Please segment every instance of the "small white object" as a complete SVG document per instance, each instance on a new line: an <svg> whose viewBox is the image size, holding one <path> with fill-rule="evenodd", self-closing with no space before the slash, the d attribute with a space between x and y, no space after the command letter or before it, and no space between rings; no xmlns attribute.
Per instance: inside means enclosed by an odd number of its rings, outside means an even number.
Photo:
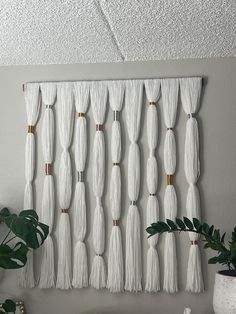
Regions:
<svg viewBox="0 0 236 314"><path fill-rule="evenodd" d="M191 314L191 309L189 308L187 308L185 309L183 314Z"/></svg>

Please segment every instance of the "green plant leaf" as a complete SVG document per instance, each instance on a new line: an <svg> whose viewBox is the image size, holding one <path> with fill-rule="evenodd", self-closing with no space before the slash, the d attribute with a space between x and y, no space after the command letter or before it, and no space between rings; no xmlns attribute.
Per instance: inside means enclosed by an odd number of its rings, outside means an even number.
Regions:
<svg viewBox="0 0 236 314"><path fill-rule="evenodd" d="M207 233L208 233L209 236L212 236L214 229L214 225L212 225L209 229Z"/></svg>
<svg viewBox="0 0 236 314"><path fill-rule="evenodd" d="M221 242L224 243L224 239L225 239L226 232L222 235L221 240Z"/></svg>
<svg viewBox="0 0 236 314"><path fill-rule="evenodd" d="M208 224L207 223L203 223L202 228L203 226L203 231L207 234L208 234L209 228L210 228Z"/></svg>
<svg viewBox="0 0 236 314"><path fill-rule="evenodd" d="M33 210L25 210L21 212L18 217L16 214L11 214L2 216L2 220L11 230L14 234L25 242L28 247L35 249L39 247L43 243L47 236L49 230L48 226L42 223L38 222L38 218L37 213Z"/></svg>
<svg viewBox="0 0 236 314"><path fill-rule="evenodd" d="M23 243L19 242L12 248L5 244L1 244L0 247L0 267L6 269L15 269L23 267L26 264L27 258L28 247Z"/></svg>
<svg viewBox="0 0 236 314"><path fill-rule="evenodd" d="M177 230L177 226L176 225L172 220L168 219L167 220L166 219L167 223L171 229L173 231Z"/></svg>
<svg viewBox="0 0 236 314"><path fill-rule="evenodd" d="M184 222L188 229L193 230L193 228L194 228L192 223L189 218L185 217L184 218Z"/></svg>
<svg viewBox="0 0 236 314"><path fill-rule="evenodd" d="M195 229L197 230L201 227L201 223L197 218L193 218L193 224Z"/></svg>
<svg viewBox="0 0 236 314"><path fill-rule="evenodd" d="M208 260L208 264L217 264L218 262L218 257L216 256L217 257L213 257Z"/></svg>
<svg viewBox="0 0 236 314"><path fill-rule="evenodd" d="M4 312L11 313L15 313L16 309L16 305L15 302L11 301L13 300L8 299L2 304L2 308L6 311Z"/></svg>
<svg viewBox="0 0 236 314"><path fill-rule="evenodd" d="M177 219L175 220L177 225L178 225L180 229L184 231L186 229L185 226L184 222L179 218L175 218Z"/></svg>

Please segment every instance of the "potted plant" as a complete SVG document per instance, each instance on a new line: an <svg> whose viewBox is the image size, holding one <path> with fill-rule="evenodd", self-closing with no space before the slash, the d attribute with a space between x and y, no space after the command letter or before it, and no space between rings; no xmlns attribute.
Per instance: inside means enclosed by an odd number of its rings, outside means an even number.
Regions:
<svg viewBox="0 0 236 314"><path fill-rule="evenodd" d="M213 304L214 310L216 314L236 314L236 226L233 231L230 240L226 245L225 238L226 233L221 234L220 230L215 228L214 225L210 225L200 222L198 219L194 218L190 221L186 216L182 219L178 218L174 221L167 219L166 222L160 221L152 224L145 230L149 233L149 237L157 234L161 234L167 232L194 232L203 236L204 248L209 248L217 252L216 256L213 257L208 260L208 264L220 264L225 266L228 268L220 271L216 274L215 281Z"/></svg>
<svg viewBox="0 0 236 314"><path fill-rule="evenodd" d="M0 224L4 224L7 228L7 232L0 244L0 268L7 269L16 269L24 267L27 261L27 255L28 251L36 249L41 246L47 237L49 231L48 226L38 221L37 213L33 210L24 210L19 213L19 215L15 214L11 214L7 208L3 208L0 212ZM7 299L2 305L0 309L0 313L16 313L16 305L14 301Z"/></svg>

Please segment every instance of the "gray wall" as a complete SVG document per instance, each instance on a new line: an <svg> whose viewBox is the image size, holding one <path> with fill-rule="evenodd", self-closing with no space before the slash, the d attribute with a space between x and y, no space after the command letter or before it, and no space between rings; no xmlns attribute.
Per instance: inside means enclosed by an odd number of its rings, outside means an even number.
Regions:
<svg viewBox="0 0 236 314"><path fill-rule="evenodd" d="M24 157L26 126L26 119L22 87L22 83L29 81L134 78L174 77L202 75L206 77L206 84L201 107L198 116L201 139L201 177L199 181L202 203L202 217L208 221L217 225L225 231L229 231L234 226L236 219L235 205L236 201L235 185L236 169L236 107L235 98L236 64L235 59L196 60L134 63L69 65L0 67L0 141L1 145L0 160L0 199L2 205L6 205L13 210L21 210L23 202L24 176ZM28 313L37 314L55 313L62 314L103 312L104 313L158 313L162 314L181 313L185 306L190 306L196 314L212 314L212 295L214 280L214 273L218 267L207 267L208 252L203 252L203 258L206 292L199 295L184 293L189 242L187 234L182 234L178 239L179 274L181 291L177 294L172 296L162 292L152 295L144 293L140 294L125 293L116 295L111 294L106 290L97 292L91 288L80 290L63 291L53 290L20 290L17 286L17 271L3 273L0 290L26 302ZM183 170L183 153L186 116L180 106L176 130L178 149L178 166L175 181L178 190L179 208L179 216L185 215L185 197L187 187ZM161 104L158 109L160 117L160 137L157 155L160 170L159 198L162 218L163 214L162 202L165 183L165 178L163 172L163 140L165 132L162 108ZM39 211L44 173L41 145L38 147L38 166L35 183L37 191L37 208ZM145 179L145 162L147 157L146 132L146 112L147 106L144 105L140 142L143 170L143 175ZM89 217L89 230L87 240L90 252L90 265L93 255L91 240L91 214L94 208L94 199L91 186L88 191ZM146 183L143 179L140 194L140 214L145 219L145 210L147 195ZM123 132L124 156L122 170L124 176L127 168L127 151L128 143L125 125L123 123ZM107 184L104 200L107 224L107 236L111 227L111 219L109 211L108 190ZM128 205L128 199L126 191L126 183L124 183L123 192L123 217L122 230L124 235L126 213ZM110 110L107 115L106 134L106 140L109 145L109 131L112 120L112 115ZM56 145L56 151L55 172L58 173L60 146L57 138ZM94 127L90 109L88 116L90 130L89 134L90 144L94 131ZM87 180L91 183L91 167L92 155L90 150L88 163ZM161 239L158 246L162 268L163 262L163 240ZM110 176L111 164L108 144L107 151L107 161L109 165L107 171L107 180ZM37 128L37 139L40 145L41 137L41 119ZM143 231L143 246L144 256L147 249L146 236ZM146 262L144 258L144 271Z"/></svg>

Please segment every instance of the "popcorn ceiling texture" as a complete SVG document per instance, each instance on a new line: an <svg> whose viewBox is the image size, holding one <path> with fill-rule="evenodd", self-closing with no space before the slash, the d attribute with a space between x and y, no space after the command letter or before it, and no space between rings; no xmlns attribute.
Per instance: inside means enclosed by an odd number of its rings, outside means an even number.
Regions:
<svg viewBox="0 0 236 314"><path fill-rule="evenodd" d="M1 27L0 38L0 65L29 64L55 64L78 63L111 62L138 60L154 60L235 56L235 35L236 29L235 0L201 0L173 0L137 0L133 1L123 0L65 0L61 1L51 0L42 1L38 0L0 0L0 23Z"/></svg>

